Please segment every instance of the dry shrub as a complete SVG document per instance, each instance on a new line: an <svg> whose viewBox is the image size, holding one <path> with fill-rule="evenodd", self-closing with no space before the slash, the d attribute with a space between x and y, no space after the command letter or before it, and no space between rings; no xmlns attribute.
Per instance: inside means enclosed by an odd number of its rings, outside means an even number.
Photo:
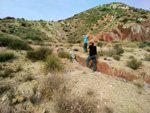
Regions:
<svg viewBox="0 0 150 113"><path fill-rule="evenodd" d="M57 57L55 56L57 55L53 55L53 54L49 56L48 56L46 60L45 71L48 72L59 72L64 70L64 68L60 61L61 60Z"/></svg>
<svg viewBox="0 0 150 113"><path fill-rule="evenodd" d="M46 99L51 99L51 98L55 91L57 92L60 88L61 86L64 82L64 80L61 75L54 74L49 77L44 79L43 82L42 84L41 82L40 90L41 96Z"/></svg>
<svg viewBox="0 0 150 113"><path fill-rule="evenodd" d="M67 96L63 95L62 97L62 95L58 98L57 103L57 112L60 113L95 113L96 111L96 103L91 100L90 100L86 98L81 98L77 97L79 98L69 99Z"/></svg>

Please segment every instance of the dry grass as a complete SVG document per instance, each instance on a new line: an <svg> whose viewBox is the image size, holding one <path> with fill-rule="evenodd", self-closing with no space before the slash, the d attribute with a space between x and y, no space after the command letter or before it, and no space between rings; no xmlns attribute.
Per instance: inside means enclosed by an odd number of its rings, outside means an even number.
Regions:
<svg viewBox="0 0 150 113"><path fill-rule="evenodd" d="M70 99L64 95L62 97L62 95L58 98L57 103L57 112L60 113L95 113L96 111L96 103L91 100L87 98L81 98L77 97L79 98L74 98Z"/></svg>

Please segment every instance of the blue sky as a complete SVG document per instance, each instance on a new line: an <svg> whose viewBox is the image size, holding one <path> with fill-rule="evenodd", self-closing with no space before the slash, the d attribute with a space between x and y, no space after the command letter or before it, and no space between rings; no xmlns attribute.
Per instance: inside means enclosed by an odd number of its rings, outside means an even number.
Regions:
<svg viewBox="0 0 150 113"><path fill-rule="evenodd" d="M120 2L124 3L133 7L140 8L148 10L150 10L150 0L0 0L0 18L3 18L7 16L11 16L17 18L24 18L28 20L40 20L40 19L49 21L53 20L55 21L68 18L74 15L86 10L94 7L97 6L113 2Z"/></svg>

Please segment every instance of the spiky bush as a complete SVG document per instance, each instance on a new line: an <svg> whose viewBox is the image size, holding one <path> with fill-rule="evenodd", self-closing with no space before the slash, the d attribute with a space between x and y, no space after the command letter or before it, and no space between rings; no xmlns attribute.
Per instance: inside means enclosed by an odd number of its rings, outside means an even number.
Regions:
<svg viewBox="0 0 150 113"><path fill-rule="evenodd" d="M0 55L0 62L4 62L14 58L14 54L12 53L5 52L1 52Z"/></svg>
<svg viewBox="0 0 150 113"><path fill-rule="evenodd" d="M60 72L58 71L63 71L64 69L63 65L61 63L59 58L57 57L55 57L57 56L53 54L49 56L48 56L46 60L45 71L48 72L58 72L56 71Z"/></svg>
<svg viewBox="0 0 150 113"><path fill-rule="evenodd" d="M29 51L27 52L27 56L25 56L33 61L41 60L45 60L47 56L52 54L53 51L51 50L53 49L43 48L43 47L36 50Z"/></svg>
<svg viewBox="0 0 150 113"><path fill-rule="evenodd" d="M143 63L135 58L130 59L132 60L127 61L126 65L131 68L135 70L139 68L142 64Z"/></svg>

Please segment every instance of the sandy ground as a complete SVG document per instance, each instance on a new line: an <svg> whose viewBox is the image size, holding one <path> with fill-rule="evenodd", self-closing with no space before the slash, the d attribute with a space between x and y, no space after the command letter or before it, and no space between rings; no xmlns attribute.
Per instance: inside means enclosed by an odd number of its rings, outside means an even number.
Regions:
<svg viewBox="0 0 150 113"><path fill-rule="evenodd" d="M150 109L150 97L149 99L150 92L150 88L143 82L144 86L141 88L137 87L133 82L130 82L124 81L115 77L109 76L99 72L94 72L90 69L81 65L80 63L75 61L71 62L66 59L62 59L62 61L65 67L66 67L65 72L61 75L66 79L67 79L66 85L67 89L70 89L68 94L65 95L69 98L85 98L90 99L95 102L97 107L97 112L95 113L109 113L108 110L109 108L111 112L117 113L149 113ZM23 70L19 72L14 75L15 77L11 79L7 78L3 80L0 81L0 83L7 83L12 85L11 87L15 88L20 91L25 93L23 94L28 95L29 95L33 93L33 91L30 91L31 89L34 85L38 85L46 75L43 71L44 63L45 62L32 62L29 60L25 58L25 56L26 52L24 51L13 51L16 55L17 56L16 60L9 62L5 63L1 63L1 65L5 65L5 67L10 67L15 69L16 65L20 64L22 66ZM32 109L36 113L46 113L44 112L48 111L51 113L57 113L55 109L56 105L55 100L47 101L43 100L40 104L36 105L31 104L31 102L27 101L25 103L17 104L12 108L17 109L14 107L22 108L22 106L26 107L26 109ZM3 105L8 105L7 93L3 93L5 94L0 95L0 103L1 107L0 108L2 107L8 109L6 108L8 107ZM21 76L26 75L24 74L29 74L33 76L35 80L27 82L22 82L19 80ZM6 97L5 101L4 97ZM59 48L54 48L57 49ZM80 47L79 50L81 49Z"/></svg>

